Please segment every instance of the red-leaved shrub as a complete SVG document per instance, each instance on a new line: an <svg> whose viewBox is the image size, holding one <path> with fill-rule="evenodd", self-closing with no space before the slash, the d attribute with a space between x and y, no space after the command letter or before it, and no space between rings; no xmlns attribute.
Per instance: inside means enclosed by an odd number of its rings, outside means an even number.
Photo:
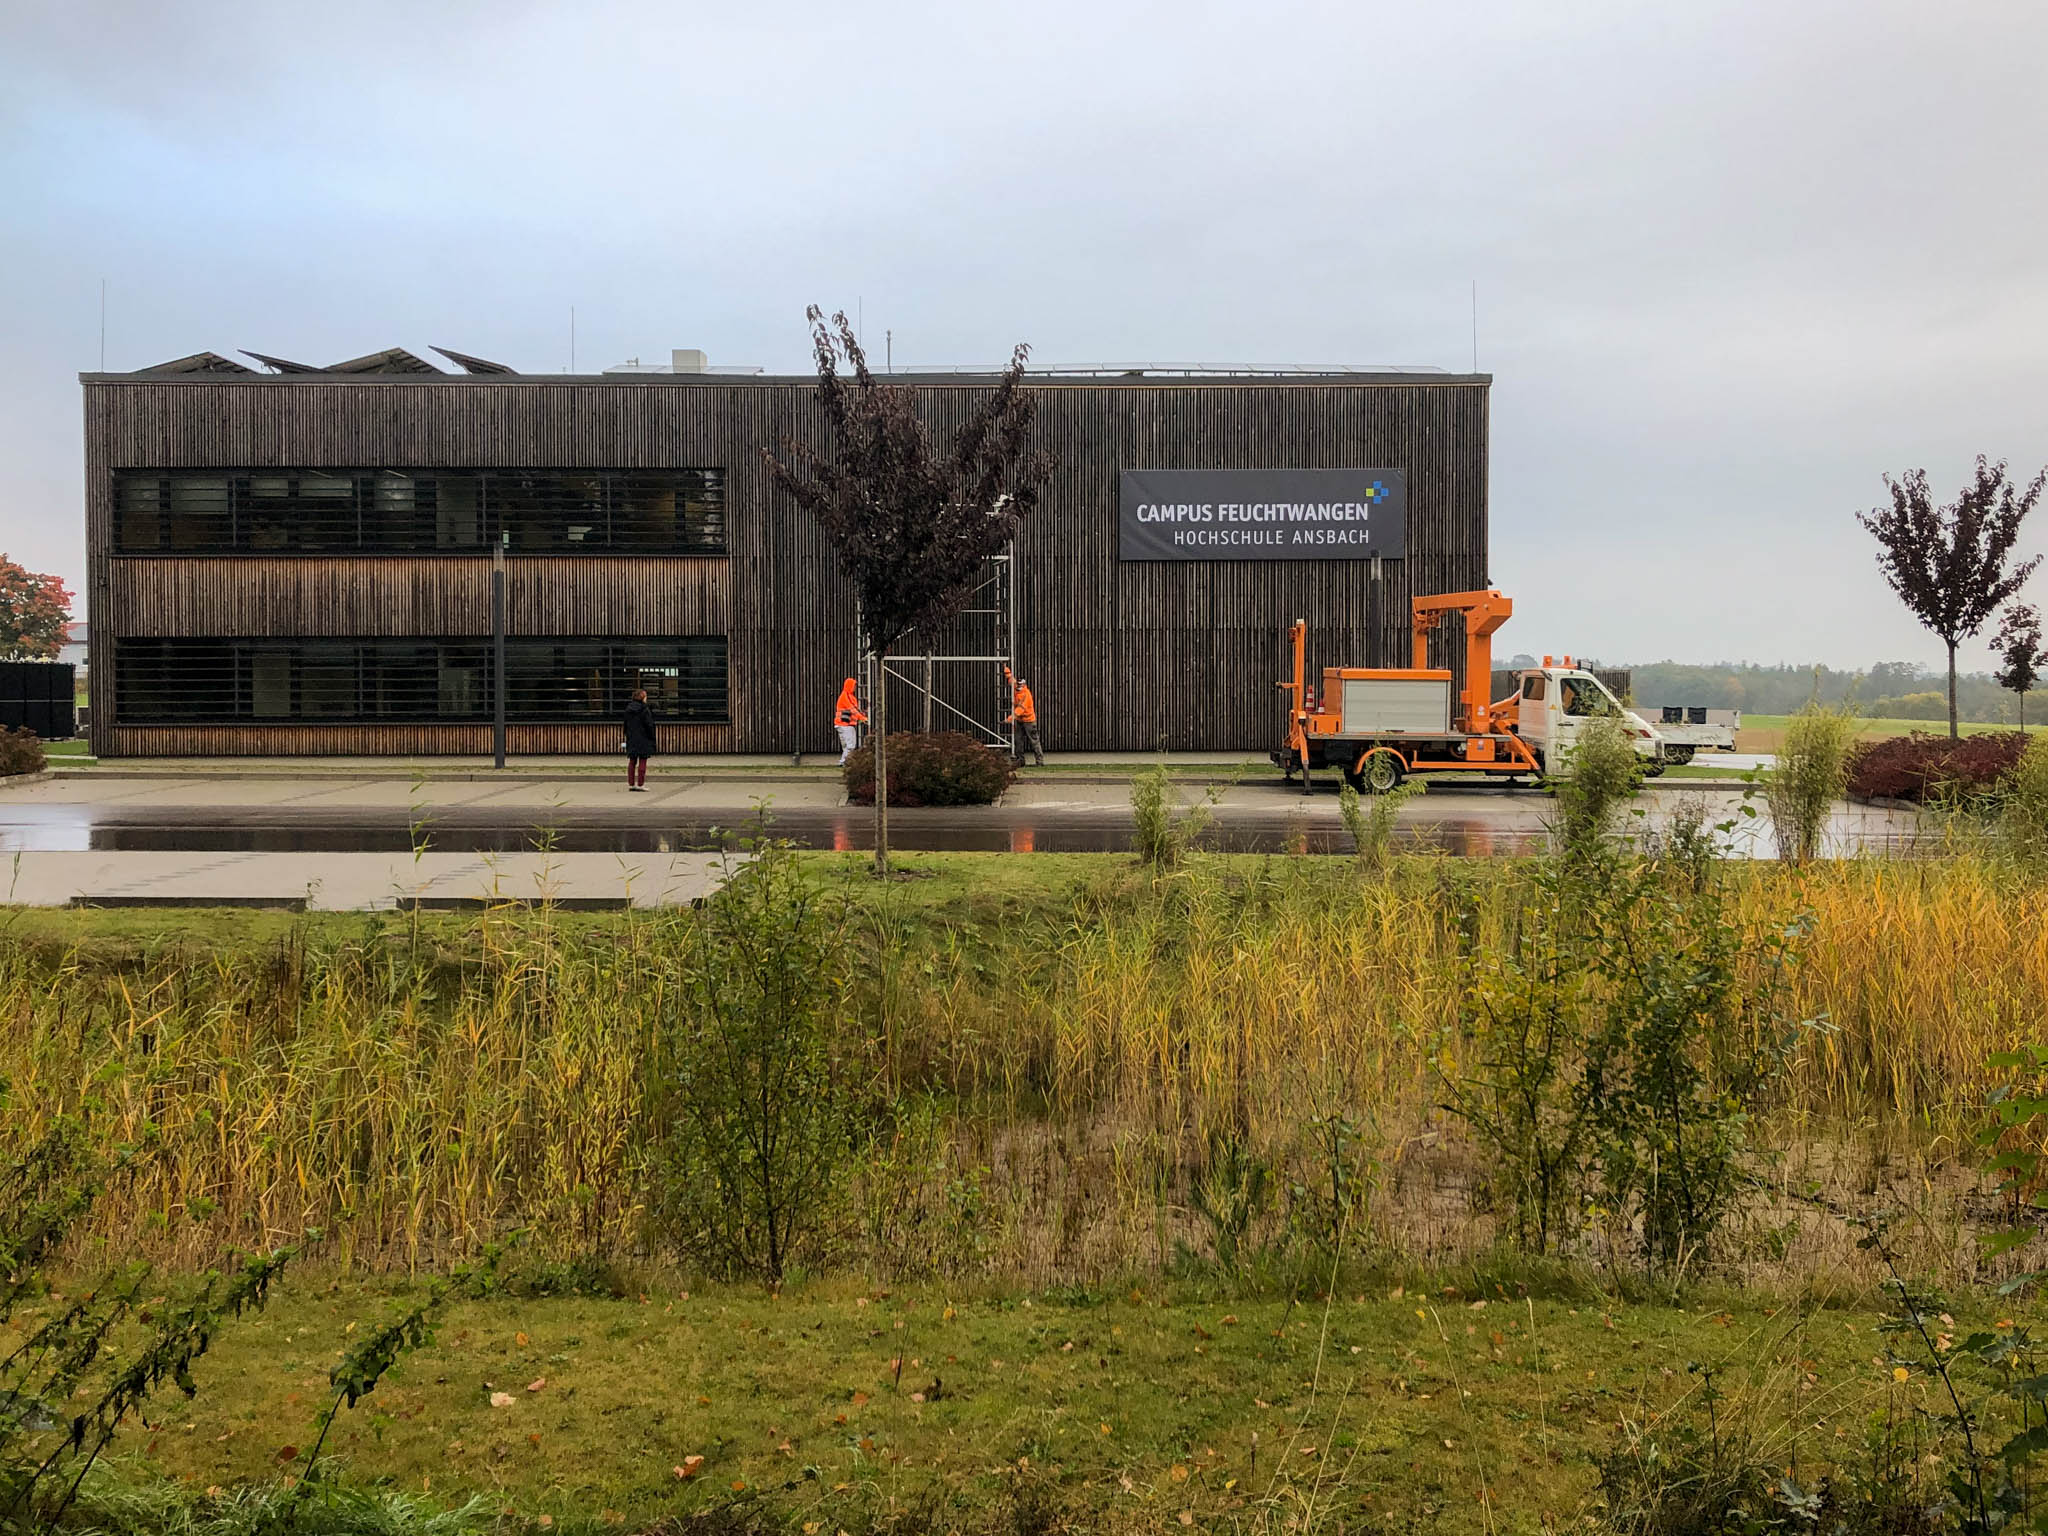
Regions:
<svg viewBox="0 0 2048 1536"><path fill-rule="evenodd" d="M907 807L993 804L1017 776L1011 757L962 732L921 733L891 732L888 739L889 805ZM843 768L849 798L857 804L874 804L874 755L871 742L856 749Z"/></svg>
<svg viewBox="0 0 2048 1536"><path fill-rule="evenodd" d="M1971 795L1987 791L2014 769L2029 739L2019 731L1978 733L1955 741L1947 737L1921 733L1862 742L1851 752L1848 783L1849 794L1866 799L1891 798L1922 803L1946 795Z"/></svg>
<svg viewBox="0 0 2048 1536"><path fill-rule="evenodd" d="M40 772L48 765L42 742L33 731L24 727L0 729L0 777Z"/></svg>

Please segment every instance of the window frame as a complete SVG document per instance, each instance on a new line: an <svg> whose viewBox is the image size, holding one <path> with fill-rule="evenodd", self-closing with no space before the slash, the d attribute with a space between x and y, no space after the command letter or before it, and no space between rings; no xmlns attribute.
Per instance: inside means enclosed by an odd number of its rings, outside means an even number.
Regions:
<svg viewBox="0 0 2048 1536"><path fill-rule="evenodd" d="M492 723L494 657L490 636L345 636L117 637L112 644L113 722L116 726L465 726ZM675 702L696 707L667 713L656 700L657 724L723 727L732 723L731 643L728 634L650 637L592 636L517 636L507 638L507 725L617 725L632 690L650 672L676 675ZM600 651L597 703L586 709L519 708L515 663L520 654ZM308 667L324 672L353 671L354 704L347 713L308 714ZM209 707L132 713L133 690L140 685L159 697L191 697L190 680L211 670ZM281 685L289 712L256 714L258 658L290 656L281 683L268 663L262 696L268 701ZM453 673L471 674L478 702L475 712L451 714L442 710ZM381 714L372 707L395 687L409 689L421 708ZM402 657L420 672L401 684L390 679ZM419 662L431 650L434 664L430 678ZM560 680L566 693L574 678L565 672Z"/></svg>
<svg viewBox="0 0 2048 1536"><path fill-rule="evenodd" d="M111 470L107 553L113 558L266 559L481 557L501 544L512 558L731 559L730 478L725 467L643 468L388 466L123 467ZM206 481L223 481L225 542L180 545L171 541L178 525L195 521L190 499ZM665 546L642 542L635 536L653 523L647 505L668 496L677 540ZM301 481L350 481L347 498L307 495ZM443 543L451 522L476 531L474 543ZM406 512L384 494L395 479L407 482ZM412 543L393 542L387 534L401 522L410 522ZM259 494L254 482L288 482L287 494ZM158 542L129 542L146 519ZM258 530L284 533L284 542L257 544ZM521 507L511 487L524 483L530 500ZM570 527L594 530L600 537L569 538ZM354 538L334 535L353 522Z"/></svg>

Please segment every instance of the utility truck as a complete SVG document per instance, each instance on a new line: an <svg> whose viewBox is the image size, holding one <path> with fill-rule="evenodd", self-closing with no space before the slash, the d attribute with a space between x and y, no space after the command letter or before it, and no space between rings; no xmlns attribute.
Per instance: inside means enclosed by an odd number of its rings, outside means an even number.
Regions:
<svg viewBox="0 0 2048 1536"><path fill-rule="evenodd" d="M1741 728L1741 710L1665 705L1659 712L1661 717L1653 722L1667 745L1667 759L1675 763L1688 762L1696 751L1706 749L1733 752L1736 748L1736 734Z"/></svg>
<svg viewBox="0 0 2048 1536"><path fill-rule="evenodd" d="M1516 672L1516 689L1500 701L1491 701L1491 637L1512 614L1512 601L1496 589L1415 598L1412 613L1413 667L1402 669L1323 668L1320 691L1311 691L1306 674L1306 622L1291 625L1292 676L1276 685L1288 696L1285 739L1271 755L1290 782L1298 774L1306 794L1318 770L1335 770L1360 792L1386 793L1410 773L1481 773L1511 784L1562 771L1577 737L1592 718L1617 718L1653 775L1681 757L1646 720L1626 709L1596 677L1567 656ZM1462 619L1466 642L1465 688L1453 708L1453 672L1427 666L1427 640L1439 626L1454 615Z"/></svg>

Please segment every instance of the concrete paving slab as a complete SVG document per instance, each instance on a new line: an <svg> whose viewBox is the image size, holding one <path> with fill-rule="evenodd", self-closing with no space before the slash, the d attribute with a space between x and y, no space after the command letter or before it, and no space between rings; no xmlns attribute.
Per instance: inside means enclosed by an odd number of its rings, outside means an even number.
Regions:
<svg viewBox="0 0 2048 1536"><path fill-rule="evenodd" d="M28 851L1 868L0 902L28 906L262 906L330 910L383 910L417 904L448 907L549 901L567 907L663 907L699 901L716 890L730 866L720 855L694 853L631 855L607 853L372 853L243 853Z"/></svg>

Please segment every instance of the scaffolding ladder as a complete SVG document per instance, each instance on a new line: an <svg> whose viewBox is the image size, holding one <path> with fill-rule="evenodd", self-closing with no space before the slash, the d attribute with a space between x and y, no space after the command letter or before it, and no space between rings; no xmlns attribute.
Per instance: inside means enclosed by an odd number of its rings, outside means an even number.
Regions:
<svg viewBox="0 0 2048 1536"><path fill-rule="evenodd" d="M953 625L972 619L990 619L991 642L985 653L900 652L879 659L867 643L865 617L857 612L855 639L860 661L861 694L873 716L878 700L878 681L886 679L908 686L918 697L919 731L963 730L993 747L1009 750L1012 732L1000 719L1007 694L1002 672L1015 666L1016 563L1013 544L989 559ZM936 673L937 666L962 663L994 669L996 708L991 719L982 719L957 694L951 698ZM891 729L911 729L908 723L892 717ZM898 644L916 641L915 633Z"/></svg>

